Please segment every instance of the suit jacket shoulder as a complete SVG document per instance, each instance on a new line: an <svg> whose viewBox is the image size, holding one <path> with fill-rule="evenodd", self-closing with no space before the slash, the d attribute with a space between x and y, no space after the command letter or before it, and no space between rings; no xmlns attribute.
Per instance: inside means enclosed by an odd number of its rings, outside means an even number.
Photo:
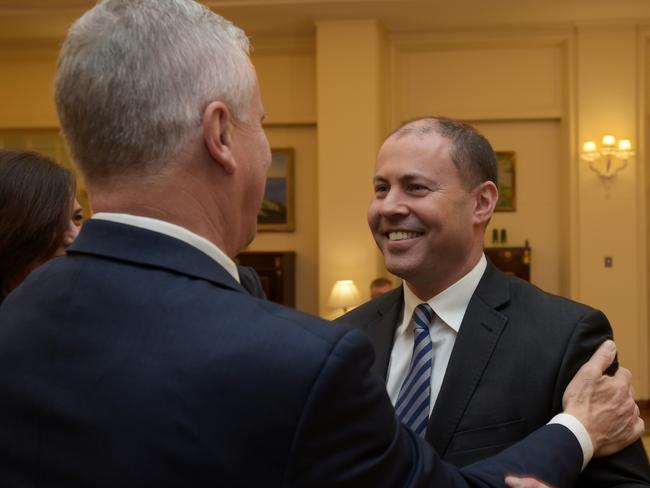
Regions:
<svg viewBox="0 0 650 488"><path fill-rule="evenodd" d="M427 436L445 459L461 465L484 458L546 423L552 416L562 410L562 394L577 371L605 339L612 337L611 327L603 313L589 306L548 293L529 283L503 274L490 263L469 304L452 354ZM592 461L579 480L578 486L601 487L622 485L631 482L633 486L650 486L650 469L640 440L617 455ZM447 423L441 425L442 417Z"/></svg>
<svg viewBox="0 0 650 488"><path fill-rule="evenodd" d="M266 296L259 276L255 269L251 267L247 266L243 266L239 265L238 270L241 284L251 295L260 298L266 298Z"/></svg>

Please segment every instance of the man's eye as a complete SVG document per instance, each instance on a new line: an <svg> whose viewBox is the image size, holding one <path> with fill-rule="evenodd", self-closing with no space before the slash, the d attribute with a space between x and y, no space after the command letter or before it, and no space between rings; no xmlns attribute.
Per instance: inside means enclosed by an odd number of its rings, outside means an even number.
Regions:
<svg viewBox="0 0 650 488"><path fill-rule="evenodd" d="M412 192L421 192L428 191L428 188L424 186L417 184L409 184L407 187L407 191Z"/></svg>
<svg viewBox="0 0 650 488"><path fill-rule="evenodd" d="M386 185L376 185L374 189L376 195L381 195L387 193L388 189L388 186Z"/></svg>

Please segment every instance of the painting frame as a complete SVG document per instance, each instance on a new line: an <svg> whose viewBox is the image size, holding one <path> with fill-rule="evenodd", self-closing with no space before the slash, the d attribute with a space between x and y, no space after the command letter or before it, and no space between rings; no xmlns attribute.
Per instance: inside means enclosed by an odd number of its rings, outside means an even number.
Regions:
<svg viewBox="0 0 650 488"><path fill-rule="evenodd" d="M271 149L272 159L266 180L264 200L257 219L257 227L259 232L295 232L294 182L294 149L287 147Z"/></svg>
<svg viewBox="0 0 650 488"><path fill-rule="evenodd" d="M499 191L499 198L495 208L495 212L512 212L516 211L516 153L513 151L496 151L497 163L497 180Z"/></svg>

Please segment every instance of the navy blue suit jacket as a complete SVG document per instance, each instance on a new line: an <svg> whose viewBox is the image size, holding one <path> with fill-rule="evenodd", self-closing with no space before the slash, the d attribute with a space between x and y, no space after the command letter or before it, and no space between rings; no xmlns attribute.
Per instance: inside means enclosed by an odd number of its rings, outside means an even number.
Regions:
<svg viewBox="0 0 650 488"><path fill-rule="evenodd" d="M488 266L468 305L426 433L426 438L443 459L460 467L494 455L541 426L562 409L562 397L567 385L581 366L605 339L613 336L610 324L602 313L588 306L546 293L527 282L504 274L488 261ZM404 309L403 288L399 287L352 311L340 318L341 322L363 330L372 342L376 357L372 370L384 380L387 376L394 335ZM590 488L650 486L650 468L641 440L612 456L593 460L580 477L576 486Z"/></svg>
<svg viewBox="0 0 650 488"><path fill-rule="evenodd" d="M271 487L430 487L502 486L504 472L533 474L559 487L572 486L582 460L575 438L562 426L546 427L494 459L459 470L441 461L434 451L397 421L382 382L369 372L373 359L372 348L365 335L251 296L222 268L199 250L168 236L122 224L92 220L87 222L67 256L54 259L34 272L0 307L0 487L34 486Z"/></svg>
<svg viewBox="0 0 650 488"><path fill-rule="evenodd" d="M253 267L237 265L240 282L243 288L251 295L258 298L266 298L266 297L259 275Z"/></svg>

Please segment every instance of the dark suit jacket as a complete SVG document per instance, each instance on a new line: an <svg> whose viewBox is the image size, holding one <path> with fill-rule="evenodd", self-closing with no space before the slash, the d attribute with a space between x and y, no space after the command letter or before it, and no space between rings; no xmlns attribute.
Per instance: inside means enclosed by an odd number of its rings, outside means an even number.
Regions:
<svg viewBox="0 0 650 488"><path fill-rule="evenodd" d="M441 462L427 443L415 437L397 421L382 383L368 372L373 358L371 345L361 332L335 326L311 316L250 296L222 267L193 247L165 235L117 223L94 220L87 222L67 256L54 259L34 272L0 307L0 485L4 488L29 486L274 487L316 487L501 486L504 472L531 473L561 486L571 486L582 459L575 439L563 426L546 427L497 459L460 470Z"/></svg>
<svg viewBox="0 0 650 488"><path fill-rule="evenodd" d="M602 313L584 305L546 293L526 281L504 275L490 262L469 304L453 349L440 392L433 409L426 437L443 459L460 466L483 459L496 453L543 425L554 415L562 410L562 396L566 387L579 368L605 339L612 336L611 327ZM403 311L403 288L399 287L350 312L338 320L366 332L373 344L376 357L372 370L386 381L395 330ZM604 459L594 459L580 478L577 486L593 488L619 486L650 486L650 471L642 443L638 441L618 454Z"/></svg>
<svg viewBox="0 0 650 488"><path fill-rule="evenodd" d="M259 298L266 298L259 275L253 267L237 265L241 286L253 296Z"/></svg>

